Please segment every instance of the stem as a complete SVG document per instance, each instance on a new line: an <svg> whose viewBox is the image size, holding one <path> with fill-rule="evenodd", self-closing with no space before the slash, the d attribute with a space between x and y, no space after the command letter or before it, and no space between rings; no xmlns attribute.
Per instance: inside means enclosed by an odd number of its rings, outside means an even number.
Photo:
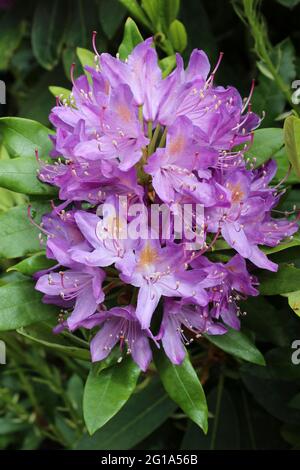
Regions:
<svg viewBox="0 0 300 470"><path fill-rule="evenodd" d="M150 143L148 147L148 156L152 155L155 149L156 144L159 134L161 128L159 123L157 125L154 132L153 136Z"/></svg>
<svg viewBox="0 0 300 470"><path fill-rule="evenodd" d="M162 136L158 146L160 147L164 147L166 142L167 130L167 128L165 128Z"/></svg>
<svg viewBox="0 0 300 470"><path fill-rule="evenodd" d="M138 114L139 120L143 128L144 123L143 116L143 107L141 104L138 108Z"/></svg>
<svg viewBox="0 0 300 470"><path fill-rule="evenodd" d="M219 379L217 391L217 398L213 426L211 442L210 446L210 450L214 450L215 445L216 441L217 431L219 419L220 410L221 406L221 402L224 385L224 376L223 372L222 372Z"/></svg>
<svg viewBox="0 0 300 470"><path fill-rule="evenodd" d="M149 121L147 125L148 131L148 137L151 142L152 136L153 125L152 121Z"/></svg>
<svg viewBox="0 0 300 470"><path fill-rule="evenodd" d="M250 439L253 450L256 450L256 444L255 437L252 424L251 417L249 410L249 408L245 392L242 388L242 399L245 411L246 420L247 422Z"/></svg>

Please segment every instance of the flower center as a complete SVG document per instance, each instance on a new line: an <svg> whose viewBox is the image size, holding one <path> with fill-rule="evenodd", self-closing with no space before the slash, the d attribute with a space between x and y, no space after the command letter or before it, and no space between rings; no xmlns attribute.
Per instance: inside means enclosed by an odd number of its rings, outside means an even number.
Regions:
<svg viewBox="0 0 300 470"><path fill-rule="evenodd" d="M149 244L146 244L142 251L140 252L140 256L138 264L139 267L146 267L150 265L155 263L158 259L158 254L156 250L152 248Z"/></svg>

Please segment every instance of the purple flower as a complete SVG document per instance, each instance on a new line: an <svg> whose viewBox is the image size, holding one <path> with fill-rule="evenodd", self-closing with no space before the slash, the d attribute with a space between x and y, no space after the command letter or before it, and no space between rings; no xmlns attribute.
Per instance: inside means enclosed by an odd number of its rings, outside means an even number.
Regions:
<svg viewBox="0 0 300 470"><path fill-rule="evenodd" d="M215 186L214 182L210 177L209 171L205 179L199 178L200 170L204 170L217 163L218 153L207 148L195 140L194 135L194 126L190 120L183 116L178 118L168 130L166 144L166 148L158 148L156 152L151 156L148 163L145 167L145 171L152 175L152 183L155 190L159 197L165 202L171 203L182 199L182 196L188 197L195 202L201 203L207 207L216 205L219 202L224 203L226 193Z"/></svg>
<svg viewBox="0 0 300 470"><path fill-rule="evenodd" d="M220 231L226 242L242 256L253 262L256 266L273 271L277 270L277 265L269 260L265 254L258 248L257 244L275 246L283 239L292 236L298 229L297 223L282 219L272 219L271 211L278 201L277 188L267 187L267 183L274 173L274 161L268 164L263 166L258 170L250 171L245 168L223 174L219 174L217 178L221 180L220 182L228 192L231 202L230 207L215 210L207 209L207 217L208 231L215 232Z"/></svg>
<svg viewBox="0 0 300 470"><path fill-rule="evenodd" d="M43 218L41 230L46 236L46 255L57 262L54 267L35 276L38 280L36 288L45 294L44 301L58 305L64 309L67 316L55 330L102 326L91 343L93 361L103 360L118 341L129 351L142 370L146 370L151 360L149 339L153 339L150 329L153 315L158 319L157 311L160 301L165 307L158 337L171 361L179 365L185 356L184 344L202 334L224 334L228 326L239 330L241 312L238 300L257 295L257 278L248 272L247 261L261 268L277 271L277 265L268 259L261 246L274 247L297 232L297 221L277 216L273 212L282 195L281 184L272 187L272 179L276 172L276 164L271 160L257 169L244 158L253 138L253 130L260 124L260 118L251 111L252 85L248 99L243 100L235 88L216 86L214 80L221 58L211 72L207 55L201 50L193 50L186 70L179 54L176 68L168 77L163 78L153 40L149 38L135 47L125 62L108 54L96 54L94 67L86 67L89 78L85 75L74 80L71 69L73 88L68 100L58 100L49 117L56 132L50 137L53 143L52 162L42 163L38 178L59 188L59 198L64 202ZM213 262L206 255L221 236L235 252L227 263ZM127 299L133 285L137 290L130 305L105 311L105 305L118 295L118 299ZM164 228L160 224L163 214L153 223L152 210L157 202L172 215ZM122 195L126 209L118 204Z"/></svg>
<svg viewBox="0 0 300 470"><path fill-rule="evenodd" d="M159 302L161 296L174 297L192 298L194 302L200 305L206 305L208 301L208 297L207 293L202 285L202 279L198 271L186 271L186 266L184 253L181 246L173 244L162 248L158 240L142 240L138 249L128 251L122 259L116 263L116 267L121 271L120 278L125 282L139 288L137 302L136 315L141 324L142 328L149 328L152 316Z"/></svg>
<svg viewBox="0 0 300 470"><path fill-rule="evenodd" d="M166 299L164 305L164 313L160 331L157 339L161 339L164 350L172 363L176 364L180 364L184 359L186 352L184 345L190 344L195 338L200 338L205 333L215 335L221 335L226 333L227 329L220 323L214 322L209 313L208 308L197 305L188 299L177 301L170 299ZM188 334L192 335L192 339L187 339Z"/></svg>
<svg viewBox="0 0 300 470"><path fill-rule="evenodd" d="M210 285L209 294L210 306L210 314L213 319L222 319L224 323L235 329L240 329L240 323L239 317L240 313L240 309L237 304L237 301L248 296L257 296L260 292L253 286L258 284L256 277L252 276L248 273L245 260L238 254L225 264L210 262L207 258L201 257L192 262L192 266L203 271L205 274L206 283Z"/></svg>
<svg viewBox="0 0 300 470"><path fill-rule="evenodd" d="M54 272L41 276L37 282L36 289L47 295L45 299L47 303L51 298L55 301L51 303L57 303L64 305L65 302L74 303L73 311L67 320L68 327L72 330L78 328L81 322L96 312L98 306L104 299L104 293L102 289L102 284L105 277L104 271L98 268L81 267L80 270L71 270L62 271L58 273Z"/></svg>
<svg viewBox="0 0 300 470"><path fill-rule="evenodd" d="M154 339L150 331L146 329L142 330L139 322L136 317L134 308L131 304L125 307L116 307L102 313L97 313L88 319L82 322L81 326L88 328L92 328L101 325L100 331L94 336L91 342L91 354L93 362L101 361L108 356L117 343L120 343L121 354L126 347L126 353L132 355L133 359L139 366L141 370L146 371L152 358L151 348L149 342L149 338Z"/></svg>

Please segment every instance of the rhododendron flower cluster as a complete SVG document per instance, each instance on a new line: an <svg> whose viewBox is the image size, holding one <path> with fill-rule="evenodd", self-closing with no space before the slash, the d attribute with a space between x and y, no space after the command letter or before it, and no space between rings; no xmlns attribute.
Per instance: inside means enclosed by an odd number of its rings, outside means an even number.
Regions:
<svg viewBox="0 0 300 470"><path fill-rule="evenodd" d="M283 218L273 218L271 214L280 197L280 188L270 184L276 170L276 162L270 161L258 168L244 156L252 141L253 131L260 123L260 118L250 110L250 97L243 101L235 88L214 85L218 64L211 73L208 58L202 50L194 50L186 70L181 57L177 54L177 66L169 76L163 78L151 37L137 46L125 61L105 53L95 55L95 67L86 67L87 74L73 80L73 90L68 100L58 100L50 115L50 120L57 132L51 138L53 142L52 161L40 167L39 177L42 181L58 187L61 204L43 217L42 230L46 237L47 257L55 261L55 266L46 272L37 273L36 289L44 293L44 302L57 304L62 310L56 330L96 329L91 344L92 361L103 360L119 342L121 354L130 354L142 370L146 370L152 358L152 347L163 347L172 363L181 364L186 353L185 346L205 334L224 335L229 327L239 330L241 313L239 299L257 295L258 280L251 272L257 267L276 272L277 266L267 258L259 245L275 246L297 230L297 223ZM150 209L155 204L163 204L168 208L188 207L193 221L197 205L203 208L201 225L192 223L189 234L198 234L194 250L187 242L192 239L185 234L179 237L172 217L170 221L168 238L159 227L151 225ZM223 263L213 257L215 245L220 241L229 248L227 262ZM142 208L147 236L141 236L141 214L131 209L137 205ZM119 199L126 200L127 210L121 214ZM128 236L120 236L125 226ZM99 210L106 205L114 210Z"/></svg>

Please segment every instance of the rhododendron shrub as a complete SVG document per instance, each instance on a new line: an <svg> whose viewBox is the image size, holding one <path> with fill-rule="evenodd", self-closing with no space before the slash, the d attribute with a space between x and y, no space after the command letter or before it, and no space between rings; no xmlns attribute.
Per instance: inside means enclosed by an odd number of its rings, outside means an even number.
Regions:
<svg viewBox="0 0 300 470"><path fill-rule="evenodd" d="M194 49L185 61L177 46L169 53L172 35L158 43L157 35L142 38L133 19L126 22L123 42L117 55L98 51L96 32L92 37L93 52L79 49L83 75L73 63L70 70L71 90L54 87L56 101L49 114L51 130L35 121L19 118L0 118L0 135L9 157L0 162L0 186L25 195L20 204L0 216L4 236L0 246L0 257L16 260L8 268L17 271L0 289L4 314L0 321L0 330L16 330L34 347L35 343L50 348L85 378L83 370L89 372L83 395L83 425L91 435L133 406L141 407L144 387L160 397L165 393L154 377L158 375L169 398L170 414L178 407L206 433L208 428L208 408L203 387L216 363L224 365L218 387L222 387L227 364L235 364L228 376L237 374L236 367L246 361L260 367L266 364L263 352L254 344L268 328L268 316L257 329L251 322L274 306L261 296L283 294L297 314L299 271L283 254L299 245L297 207L286 207L286 188L298 169L296 130L299 121L296 115L288 117L285 123L286 149L292 165L273 157L277 151L264 148L275 145L279 129L271 129L272 136L264 142L263 113L257 112L252 104L256 84L250 80L248 96L242 97L237 88L219 81L218 75L226 58L221 52L217 60L211 62L203 50ZM161 50L168 54L167 67L161 56ZM9 239L9 233L15 233L15 239ZM267 341L273 341L271 329ZM49 381L50 373L40 381ZM278 151L282 150L282 134Z"/></svg>

